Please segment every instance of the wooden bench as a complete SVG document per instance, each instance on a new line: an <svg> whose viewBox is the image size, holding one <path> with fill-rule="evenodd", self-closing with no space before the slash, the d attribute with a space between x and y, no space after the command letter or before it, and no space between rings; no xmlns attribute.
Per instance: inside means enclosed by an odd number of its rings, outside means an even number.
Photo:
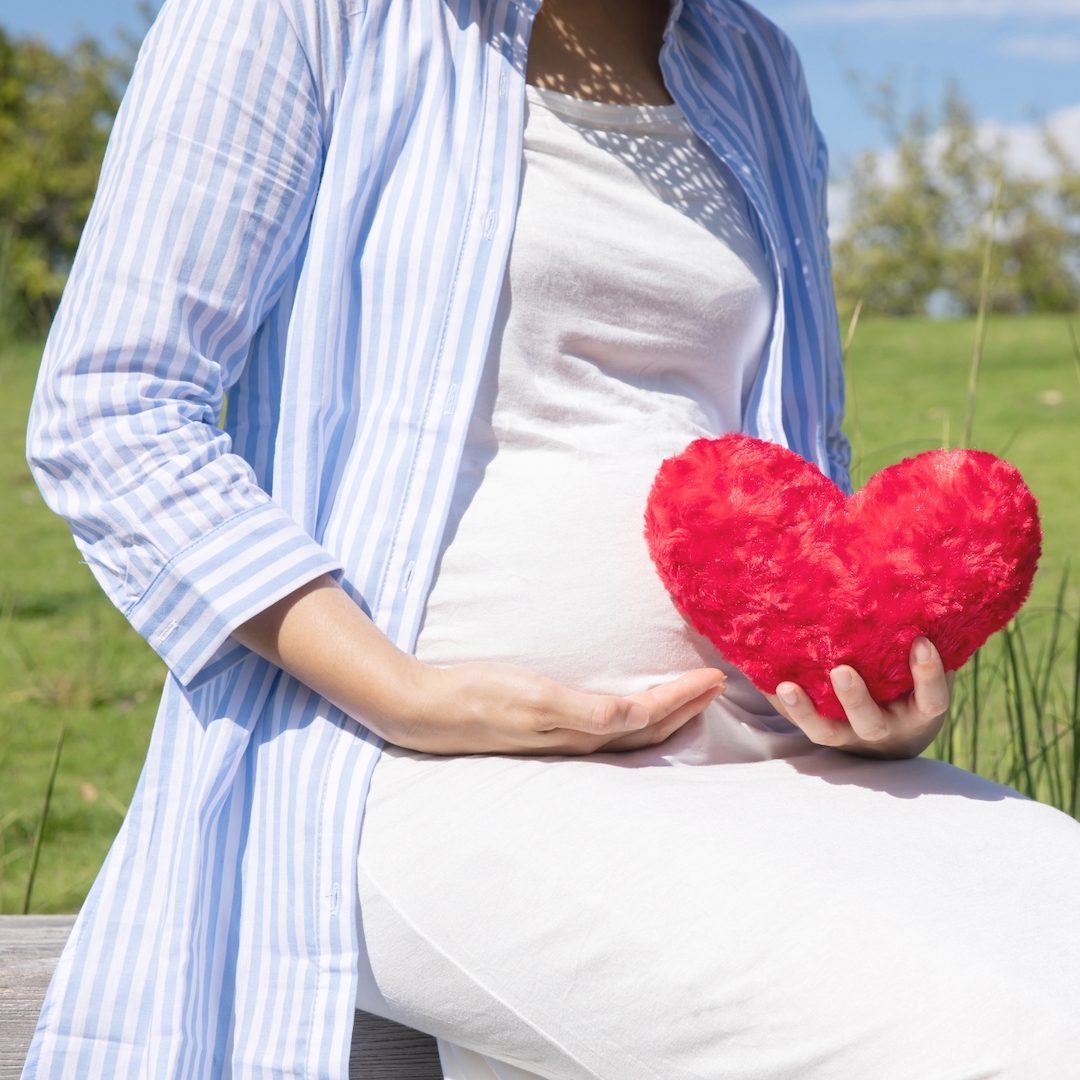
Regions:
<svg viewBox="0 0 1080 1080"><path fill-rule="evenodd" d="M0 1080L18 1080L49 980L74 922L74 916L0 916ZM358 1011L356 1015L350 1061L350 1080L443 1080L436 1042L432 1037L382 1018Z"/></svg>

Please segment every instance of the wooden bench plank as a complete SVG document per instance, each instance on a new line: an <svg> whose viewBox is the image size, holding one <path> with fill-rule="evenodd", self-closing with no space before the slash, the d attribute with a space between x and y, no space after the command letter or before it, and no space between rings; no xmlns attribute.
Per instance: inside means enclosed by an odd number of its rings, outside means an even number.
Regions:
<svg viewBox="0 0 1080 1080"><path fill-rule="evenodd" d="M0 1080L18 1080L50 978L75 920L73 915L49 916L30 915L26 916L0 916Z"/></svg>
<svg viewBox="0 0 1080 1080"><path fill-rule="evenodd" d="M349 1074L350 1080L444 1080L436 1039L416 1030L358 1010L355 1016Z"/></svg>
<svg viewBox="0 0 1080 1080"><path fill-rule="evenodd" d="M65 916L0 916L0 1080L18 1080L50 978L76 917ZM357 1011L355 1021L350 1061L350 1080L443 1080L436 1040L418 1031L369 1014Z"/></svg>

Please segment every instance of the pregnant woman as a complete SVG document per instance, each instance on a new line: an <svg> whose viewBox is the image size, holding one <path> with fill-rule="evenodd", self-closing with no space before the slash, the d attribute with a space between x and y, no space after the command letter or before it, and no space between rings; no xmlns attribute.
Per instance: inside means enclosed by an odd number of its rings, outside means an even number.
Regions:
<svg viewBox="0 0 1080 1080"><path fill-rule="evenodd" d="M787 444L846 487L839 358L824 216L827 161L790 43L751 6L731 0L525 0L169 0L146 43L114 133L94 209L44 361L29 442L37 477L105 588L171 669L145 769L125 824L83 910L47 998L25 1077L345 1078L354 1006L438 1035L447 1080L754 1078L758 1080L1043 1080L1074 1075L1080 1044L1080 826L1063 815L940 763L920 760L949 704L949 683L931 641L915 641L911 697L879 707L850 667L830 673L850 723L823 720L793 683L766 698L685 624L652 570L641 529L646 496L658 465L697 437L741 430Z"/></svg>

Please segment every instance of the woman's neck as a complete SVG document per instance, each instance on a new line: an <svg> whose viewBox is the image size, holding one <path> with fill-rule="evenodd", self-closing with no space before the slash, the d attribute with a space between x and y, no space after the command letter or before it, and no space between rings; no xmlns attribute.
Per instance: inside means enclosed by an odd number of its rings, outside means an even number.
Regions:
<svg viewBox="0 0 1080 1080"><path fill-rule="evenodd" d="M670 104L672 100L666 89L659 64L659 53L670 8L669 0L545 0L534 24L529 50L527 80L530 84L589 100L618 104Z"/></svg>

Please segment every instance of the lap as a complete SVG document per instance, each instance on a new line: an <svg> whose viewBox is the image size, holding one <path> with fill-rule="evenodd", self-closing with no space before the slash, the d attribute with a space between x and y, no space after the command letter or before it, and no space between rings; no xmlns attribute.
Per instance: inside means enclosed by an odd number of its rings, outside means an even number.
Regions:
<svg viewBox="0 0 1080 1080"><path fill-rule="evenodd" d="M550 1076L791 1078L1034 1077L1059 1076L1080 1049L1073 1027L1080 1003L1080 826L1063 815L939 762L876 763L804 747L790 757L687 767L611 756L577 760L427 757L391 751L375 771L359 862L365 930L376 979L408 1023Z"/></svg>

